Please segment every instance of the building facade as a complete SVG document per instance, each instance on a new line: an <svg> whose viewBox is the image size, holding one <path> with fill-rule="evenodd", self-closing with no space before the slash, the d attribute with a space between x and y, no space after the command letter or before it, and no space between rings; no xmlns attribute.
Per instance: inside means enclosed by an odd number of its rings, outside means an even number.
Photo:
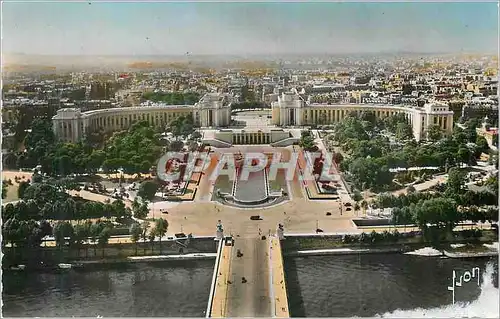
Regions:
<svg viewBox="0 0 500 319"><path fill-rule="evenodd" d="M240 145L263 144L271 144L291 137L290 132L282 129L256 130L255 129L251 130L237 129L230 130L226 129L227 130L218 130L215 134L215 138L233 145Z"/></svg>
<svg viewBox="0 0 500 319"><path fill-rule="evenodd" d="M56 137L64 141L73 142L80 140L88 133L101 131L110 132L128 129L134 122L145 121L156 127L163 127L167 125L177 118L182 117L192 116L196 125L203 127L224 127L229 125L231 112L229 103L226 96L219 94L206 94L199 102L194 105L171 105L155 104L147 106L110 108L83 112L78 108L65 108L58 110L57 114L52 118L53 123L53 127Z"/></svg>
<svg viewBox="0 0 500 319"><path fill-rule="evenodd" d="M193 109L193 118L195 123L201 127L227 127L231 122L231 110L229 97L227 94L215 93L207 93L202 97L198 103L196 103Z"/></svg>
<svg viewBox="0 0 500 319"><path fill-rule="evenodd" d="M306 102L300 96L293 93L283 93L276 102L272 104L272 124L280 126L326 125L336 123L344 119L351 112L359 113L369 111L373 112L378 118L382 118L394 115L398 113L404 113L409 122L412 126L414 136L417 141L426 138L426 133L428 128L433 125L437 125L447 134L451 134L453 129L453 112L449 110L447 104L435 103L427 103L422 107L401 105L377 104L311 104Z"/></svg>

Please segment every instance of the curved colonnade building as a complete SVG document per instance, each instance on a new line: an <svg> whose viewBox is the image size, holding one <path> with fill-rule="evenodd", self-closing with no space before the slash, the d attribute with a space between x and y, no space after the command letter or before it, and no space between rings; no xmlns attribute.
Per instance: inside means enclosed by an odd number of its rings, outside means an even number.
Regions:
<svg viewBox="0 0 500 319"><path fill-rule="evenodd" d="M64 141L75 142L83 138L86 133L102 130L109 132L127 129L135 122L144 120L157 127L164 126L181 116L192 116L195 124L201 127L228 127L231 122L231 109L228 96L224 94L210 93L202 97L199 102L194 105L162 105L155 104L143 106L114 108L82 112L76 108L61 108L53 118L53 127L56 137ZM425 139L427 130L432 125L438 125L445 133L450 134L453 128L453 112L449 110L446 104L431 103L425 104L423 108L399 105L349 104L308 104L298 95L294 93L283 93L276 102L272 103L272 124L284 127L289 126L326 125L338 122L345 118L352 110L359 114L364 111L372 111L377 117L382 118L403 112L412 126L415 140ZM265 142L269 139L255 139ZM246 134L253 134L249 130Z"/></svg>
<svg viewBox="0 0 500 319"><path fill-rule="evenodd" d="M199 102L194 105L172 105L156 104L152 103L147 105L136 107L125 107L96 110L84 112L77 108L66 108L58 110L57 114L52 119L53 123L53 127L56 137L64 141L75 142L81 139L89 132L96 132L102 129L106 132L110 132L128 129L134 122L143 121L147 121L152 125L156 127L163 127L177 118L184 116L192 116L195 124L202 127L224 127L229 125L231 115L230 106L227 95L210 93L202 97Z"/></svg>
<svg viewBox="0 0 500 319"><path fill-rule="evenodd" d="M453 111L450 111L446 104L436 103L427 103L422 108L414 106L400 105L376 104L321 104L307 103L298 95L294 93L284 93L272 105L272 124L280 126L301 126L314 124L317 125L326 125L338 122L345 118L350 112L354 111L359 114L364 111L372 111L378 118L382 118L394 115L398 113L404 113L409 122L412 126L414 136L417 141L426 138L427 129L432 125L437 125L447 134L451 134L453 127Z"/></svg>

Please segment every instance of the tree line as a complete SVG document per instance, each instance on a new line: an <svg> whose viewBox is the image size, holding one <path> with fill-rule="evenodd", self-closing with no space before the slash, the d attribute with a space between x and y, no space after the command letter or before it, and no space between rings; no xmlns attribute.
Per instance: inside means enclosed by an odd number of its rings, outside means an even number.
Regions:
<svg viewBox="0 0 500 319"><path fill-rule="evenodd" d="M26 135L25 142L26 151L21 153L9 153L3 159L5 167L15 169L27 167L31 168L41 164L43 173L53 176L66 176L72 174L97 173L101 168L105 173L114 172L121 169L128 174L148 173L165 150L179 151L185 146L181 140L171 142L161 137L161 130L156 130L146 121L136 122L127 130L115 133L100 147L87 138L77 143L65 143L56 141L50 121L37 118L33 123L31 132ZM190 137L197 141L201 136L194 128L192 117L179 117L172 122L167 131L171 131L175 137Z"/></svg>

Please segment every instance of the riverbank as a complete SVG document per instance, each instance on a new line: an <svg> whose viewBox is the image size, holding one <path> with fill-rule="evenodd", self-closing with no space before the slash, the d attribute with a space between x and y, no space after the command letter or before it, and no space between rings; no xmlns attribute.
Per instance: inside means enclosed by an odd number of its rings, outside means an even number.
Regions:
<svg viewBox="0 0 500 319"><path fill-rule="evenodd" d="M189 239L184 238L168 240L160 242L122 243L117 243L105 245L81 245L77 247L40 247L29 249L19 249L15 247L3 247L4 256L2 265L3 269L11 269L25 264L25 269L30 270L58 269L59 264L81 265L143 262L177 260L185 260L215 258L217 244L213 237L194 237Z"/></svg>
<svg viewBox="0 0 500 319"><path fill-rule="evenodd" d="M426 256L446 256L452 258L466 258L498 256L498 235L493 231L483 231L481 237L471 239L460 233L456 233L452 240L442 242L438 245L434 245L429 241L425 240L421 234L417 232L413 232L385 238L381 236L371 238L369 235L331 235L315 234L295 236L288 234L282 242L284 256L338 255L368 254L387 253L399 253Z"/></svg>
<svg viewBox="0 0 500 319"><path fill-rule="evenodd" d="M283 256L336 255L369 254L384 253L401 253L421 255L446 256L452 258L464 258L498 256L498 235L492 230L484 230L479 237L473 238L467 237L465 232L456 232L451 241L443 242L437 247L430 242L425 240L419 232L413 232L397 234L334 234L288 234L282 242ZM75 265L67 268L86 266L94 264L112 264L182 260L212 259L216 257L217 244L213 237L192 237L189 241L173 239L160 242L150 242L111 244L105 246L91 245L84 245L77 247L41 247L30 250L23 250L10 247L4 247L3 269L8 269L21 271L28 270L60 269L59 264ZM418 249L437 248L434 252L419 252ZM482 244L497 243L487 246Z"/></svg>

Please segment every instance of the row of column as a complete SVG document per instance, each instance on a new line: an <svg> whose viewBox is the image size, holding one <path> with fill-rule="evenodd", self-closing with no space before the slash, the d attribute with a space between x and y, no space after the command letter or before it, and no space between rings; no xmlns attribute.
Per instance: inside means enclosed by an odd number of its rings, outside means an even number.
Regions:
<svg viewBox="0 0 500 319"><path fill-rule="evenodd" d="M82 138L85 132L85 129L83 123L80 119L75 119L71 120L63 120L55 121L53 125L55 126L55 134L64 141L68 141L75 142Z"/></svg>
<svg viewBox="0 0 500 319"><path fill-rule="evenodd" d="M153 125L159 126L160 125L165 125L167 124L176 118L182 116L190 116L191 112L161 112L156 113L145 113L139 114L117 115L103 116L95 118L91 118L89 124L92 129L96 129L101 127L108 131L116 130L121 129L125 129L132 125L132 123L143 120L147 121Z"/></svg>
<svg viewBox="0 0 500 319"><path fill-rule="evenodd" d="M359 114L364 111L369 111L374 112L377 117L386 117L394 115L403 111L389 110L390 111L382 110L360 110L338 109L305 109L304 114L305 122L309 124L326 124L338 122L344 119L349 113L353 111ZM411 114L404 112L407 114L407 118L411 121Z"/></svg>
<svg viewBox="0 0 500 319"><path fill-rule="evenodd" d="M235 133L232 138L233 140L233 144L270 144L271 142L269 133L243 133L241 134Z"/></svg>
<svg viewBox="0 0 500 319"><path fill-rule="evenodd" d="M231 116L230 109L228 108L216 109L218 108L213 108L209 109L202 109L199 113L199 120L200 126L205 127L212 127L227 126L230 124Z"/></svg>
<svg viewBox="0 0 500 319"><path fill-rule="evenodd" d="M428 121L427 126L434 125L438 125L443 131L448 132L452 130L452 119L453 121L452 115L430 115Z"/></svg>

